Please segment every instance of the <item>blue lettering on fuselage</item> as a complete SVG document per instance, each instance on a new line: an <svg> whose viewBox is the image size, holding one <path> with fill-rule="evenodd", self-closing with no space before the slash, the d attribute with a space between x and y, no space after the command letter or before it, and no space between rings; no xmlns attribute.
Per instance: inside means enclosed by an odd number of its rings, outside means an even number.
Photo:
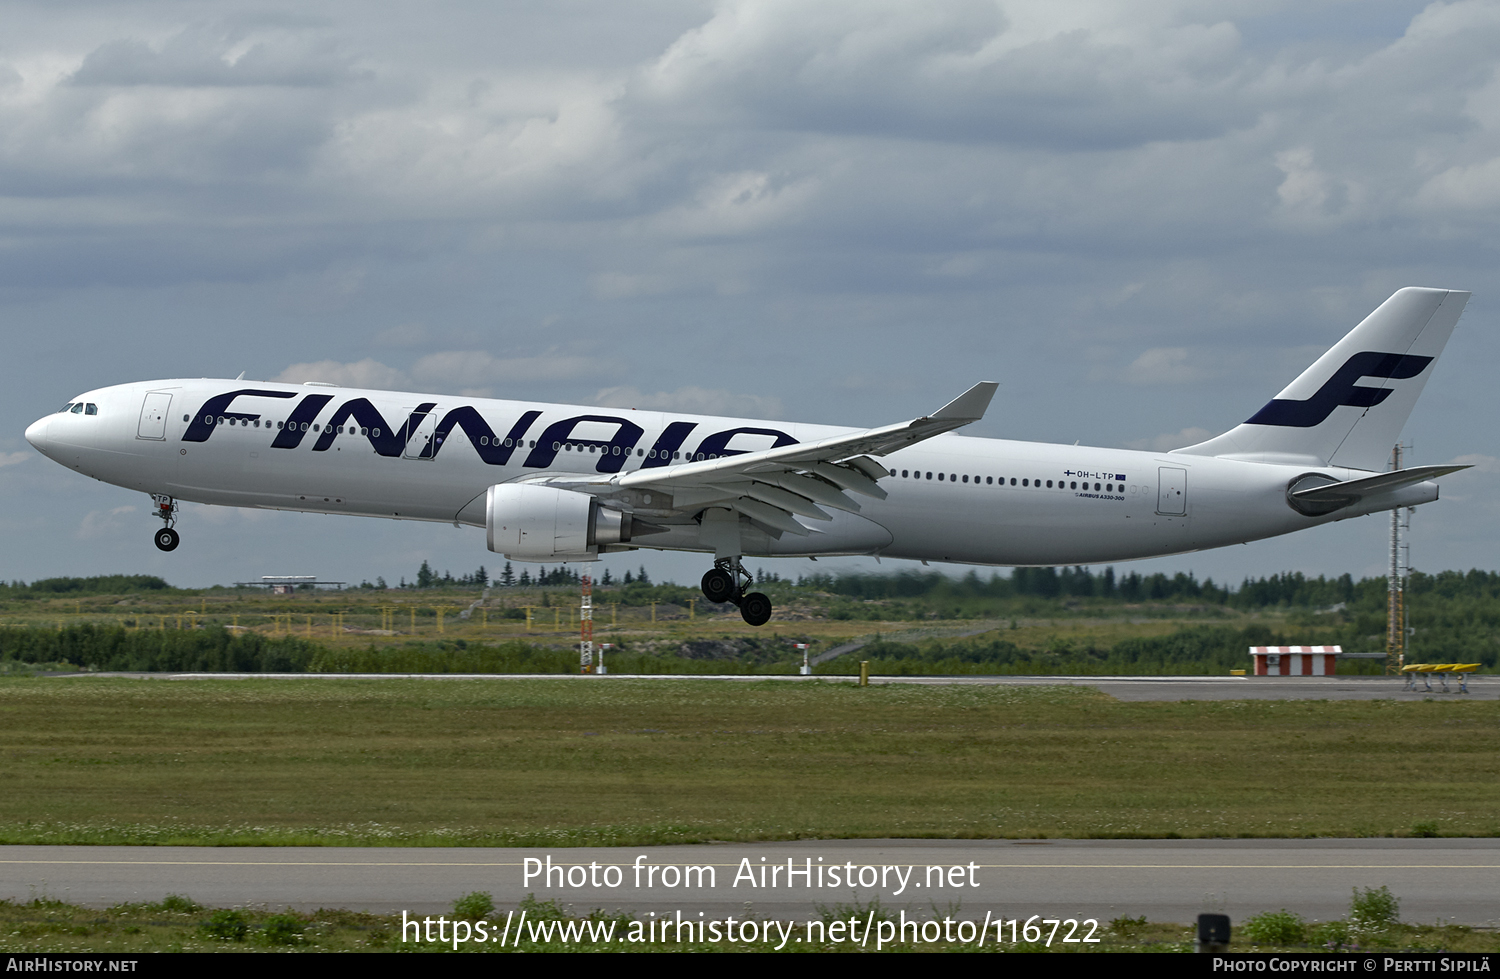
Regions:
<svg viewBox="0 0 1500 979"><path fill-rule="evenodd" d="M310 395L296 405L286 421L285 427L280 430L272 443L272 448L292 449L298 446L324 406L334 398L330 395Z"/></svg>
<svg viewBox="0 0 1500 979"><path fill-rule="evenodd" d="M658 468L672 464L673 456L681 446L691 431L697 427L697 423L679 421L670 423L663 431L647 454L640 468Z"/></svg>
<svg viewBox="0 0 1500 979"><path fill-rule="evenodd" d="M564 443L581 448L586 446L598 449L600 456L596 468L598 472L618 473L644 434L644 429L624 418L598 415L583 415L563 419L548 426L538 439L536 446L523 465L532 468L550 469ZM570 436L577 425L584 422L594 422L619 425L616 435L611 440L578 439Z"/></svg>
<svg viewBox="0 0 1500 979"><path fill-rule="evenodd" d="M720 432L709 436L700 443L695 458L709 458L745 454L748 450L727 449L727 445L736 435L761 435L774 437L775 441L771 448L792 444L796 444L796 440L785 433L776 430L748 427L741 427Z"/></svg>
<svg viewBox="0 0 1500 979"><path fill-rule="evenodd" d="M196 442L206 442L220 417L253 420L259 419L260 415L232 412L227 410L232 402L239 397L244 396L279 398L294 398L296 393L251 389L238 389L209 398L192 418L182 438L183 441Z"/></svg>
<svg viewBox="0 0 1500 979"><path fill-rule="evenodd" d="M431 410L435 407L435 403L424 403L413 410L399 429L393 430L373 404L363 397L342 403L333 413L313 447L313 451L328 451L339 434L337 430L348 419L353 418L378 454L389 457L400 457L412 434Z"/></svg>
<svg viewBox="0 0 1500 979"><path fill-rule="evenodd" d="M530 447L524 467L545 470L556 465L560 451L593 451L599 457L593 469L601 473L620 473L645 436L645 429L626 418L593 414L567 417L551 424L529 446L525 435L543 413L538 410L525 410L503 438L497 435L476 408L466 405L447 410L416 458L435 459L454 429L461 429L482 461L488 465L509 465L516 451ZM322 425L316 421L335 395L305 394L293 407L271 443L273 448L290 449L300 447L309 432L317 433L311 451L328 452L351 418L379 456L402 458L407 446L438 405L428 401L416 407L398 427L393 428L368 398L355 398L338 405ZM673 459L698 422L675 421L668 424L640 461L640 468L659 468L680 461L745 454L748 450L727 448L738 435L771 436L776 447L798 443L788 434L778 430L749 427L732 428L706 436L695 451L681 460ZM261 414L228 411L231 402L241 396L295 398L297 393L242 389L213 396L206 400L183 434L183 441L206 442L221 419L259 420ZM618 426L611 439L579 439L572 434L584 422Z"/></svg>
<svg viewBox="0 0 1500 979"><path fill-rule="evenodd" d="M516 449L523 447L525 433L542 413L536 410L526 411L512 427L504 439L500 439L472 406L462 406L449 411L437 425L432 442L423 449L423 457L435 458L448 436L455 427L462 429L482 460L489 465L506 465Z"/></svg>

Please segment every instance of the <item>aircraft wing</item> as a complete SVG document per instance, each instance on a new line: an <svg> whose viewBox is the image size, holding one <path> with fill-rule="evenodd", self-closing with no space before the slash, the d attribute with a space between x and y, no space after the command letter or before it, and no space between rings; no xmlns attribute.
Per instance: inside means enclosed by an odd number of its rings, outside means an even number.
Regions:
<svg viewBox="0 0 1500 979"><path fill-rule="evenodd" d="M712 505L734 509L777 536L784 532L805 537L812 532L793 516L825 521L833 519L821 506L857 513L861 506L847 494L852 493L882 500L888 495L875 482L889 472L873 459L982 419L999 384L983 381L929 415L905 422L804 443L604 477L552 477L546 484L608 497L623 492L630 499L636 491L665 494L675 512ZM660 499L650 509L661 509Z"/></svg>

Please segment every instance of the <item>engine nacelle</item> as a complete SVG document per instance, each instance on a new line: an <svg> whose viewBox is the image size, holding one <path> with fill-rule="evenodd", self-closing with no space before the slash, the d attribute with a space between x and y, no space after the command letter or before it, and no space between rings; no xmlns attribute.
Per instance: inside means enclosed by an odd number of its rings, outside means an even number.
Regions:
<svg viewBox="0 0 1500 979"><path fill-rule="evenodd" d="M490 486L487 495L487 541L489 550L501 553L507 558L524 561L559 560L597 560L599 545L623 543L630 539L631 519L629 514L602 507L588 494L534 484L507 483Z"/></svg>

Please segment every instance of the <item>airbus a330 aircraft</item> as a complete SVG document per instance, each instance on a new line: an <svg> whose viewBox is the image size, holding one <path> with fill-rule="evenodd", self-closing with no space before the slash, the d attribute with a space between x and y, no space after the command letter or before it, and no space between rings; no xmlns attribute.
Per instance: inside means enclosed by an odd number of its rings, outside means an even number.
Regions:
<svg viewBox="0 0 1500 979"><path fill-rule="evenodd" d="M1086 565L1171 554L1267 538L1345 518L1437 500L1436 478L1464 466L1431 466L1380 472L1468 299L1468 292L1406 287L1395 294L1246 422L1207 442L1163 453L973 438L948 434L982 417L998 384L981 382L928 416L868 430L726 418L343 388L331 385L182 379L125 384L87 392L27 428L26 439L47 457L97 479L152 494L161 551L177 548L177 501L444 522L486 528L489 549L517 561L589 561L604 553L644 547L713 553L702 587L709 600L737 603L747 623L765 624L773 610L764 594L746 592L742 556L868 555L1002 566Z"/></svg>

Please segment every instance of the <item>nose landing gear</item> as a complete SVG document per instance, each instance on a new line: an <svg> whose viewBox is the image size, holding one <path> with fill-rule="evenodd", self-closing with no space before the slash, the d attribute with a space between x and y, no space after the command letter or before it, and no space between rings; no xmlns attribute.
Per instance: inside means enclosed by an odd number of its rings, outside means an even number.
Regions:
<svg viewBox="0 0 1500 979"><path fill-rule="evenodd" d="M159 494L152 494L155 515L164 521L165 526L155 534L154 540L157 548L165 552L170 552L178 546L181 537L174 528L178 506L172 497Z"/></svg>
<svg viewBox="0 0 1500 979"><path fill-rule="evenodd" d="M744 588L754 581L742 567L738 558L722 558L715 561L715 567L704 575L701 582L701 588L707 600L717 603L732 603L740 608L743 619L752 626L764 625L771 617L774 608L768 597L758 592L746 594Z"/></svg>

